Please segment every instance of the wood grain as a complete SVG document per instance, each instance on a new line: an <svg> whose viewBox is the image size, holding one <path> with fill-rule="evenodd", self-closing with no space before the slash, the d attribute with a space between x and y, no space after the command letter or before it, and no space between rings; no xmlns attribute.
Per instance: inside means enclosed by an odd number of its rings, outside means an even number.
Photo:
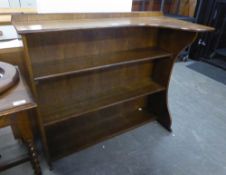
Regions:
<svg viewBox="0 0 226 175"><path fill-rule="evenodd" d="M172 123L168 105L167 96L170 77L173 65L180 50L192 42L198 32L211 31L213 28L176 20L165 17L159 12L145 13L120 13L52 14L18 15L13 16L13 22L23 39L25 51L25 61L30 84L38 104L39 125L45 152L49 165L54 160L113 136L132 128L153 120L156 120L170 132Z"/></svg>
<svg viewBox="0 0 226 175"><path fill-rule="evenodd" d="M146 111L145 106L146 102L146 98L141 98L136 100L125 103L96 112L86 115L53 125L46 127L47 137L49 138L48 142L50 147L50 154L53 160L59 159L61 157L69 154L74 151L78 151L87 147L91 145L99 142L110 137L117 135L134 128L146 123L154 120L155 118L152 114ZM60 130L64 131L56 135L55 133ZM68 143L66 144L61 144L57 147L58 143Z"/></svg>
<svg viewBox="0 0 226 175"><path fill-rule="evenodd" d="M82 30L102 28L108 28L131 27L160 27L181 30L197 32L201 32L212 31L213 28L197 24L187 22L163 16L158 13L138 13L132 12L134 13L123 13L119 14L115 13L115 14L111 13L101 14L89 14L64 14L60 15L52 14L46 15L48 14L34 15L25 15L27 14L13 16L12 20L14 25L15 25L16 29L19 34L44 32L55 31L78 30Z"/></svg>
<svg viewBox="0 0 226 175"><path fill-rule="evenodd" d="M33 99L31 95L27 89L29 89L28 88L23 79L21 79L16 86L13 87L8 91L0 95L0 116L11 115L9 114L15 113L22 110L30 109L36 107L36 104ZM17 103L21 101L23 101L22 105L20 102L19 104Z"/></svg>

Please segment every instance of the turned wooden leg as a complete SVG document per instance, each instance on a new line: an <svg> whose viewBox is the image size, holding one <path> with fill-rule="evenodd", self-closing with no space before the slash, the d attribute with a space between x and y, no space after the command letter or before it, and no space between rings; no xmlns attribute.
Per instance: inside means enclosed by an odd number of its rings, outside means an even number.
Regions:
<svg viewBox="0 0 226 175"><path fill-rule="evenodd" d="M36 149L34 145L33 141L29 140L31 141L25 141L25 143L27 147L30 158L31 163L32 167L34 170L35 175L41 175L41 170L38 157Z"/></svg>
<svg viewBox="0 0 226 175"><path fill-rule="evenodd" d="M15 120L14 118L16 125L17 129L19 132L21 138L25 145L26 145L32 166L34 170L35 175L41 175L41 170L39 162L38 157L34 143L34 139L32 130L31 121L29 117L30 117L28 111L22 111L24 112L17 113Z"/></svg>

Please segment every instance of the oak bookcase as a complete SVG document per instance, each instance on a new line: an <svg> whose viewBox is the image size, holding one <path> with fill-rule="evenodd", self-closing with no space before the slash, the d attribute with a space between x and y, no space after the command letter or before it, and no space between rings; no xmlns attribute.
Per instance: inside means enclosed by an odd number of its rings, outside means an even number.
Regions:
<svg viewBox="0 0 226 175"><path fill-rule="evenodd" d="M171 119L167 104L167 93L171 71L177 54L195 39L197 32L212 31L212 28L164 17L160 12L135 12L131 13L96 13L60 14L22 14L13 16L13 21L18 33L22 35L26 56L25 60L29 82L38 105L39 124L45 152L49 163L57 159L123 132L151 121L157 120L162 126L171 132Z"/></svg>

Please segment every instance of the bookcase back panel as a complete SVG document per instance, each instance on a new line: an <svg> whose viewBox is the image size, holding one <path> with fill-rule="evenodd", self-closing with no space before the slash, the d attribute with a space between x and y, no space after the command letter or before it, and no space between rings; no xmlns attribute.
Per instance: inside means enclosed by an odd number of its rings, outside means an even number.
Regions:
<svg viewBox="0 0 226 175"><path fill-rule="evenodd" d="M133 27L131 28L112 28L93 30L85 30L57 32L33 34L29 34L27 38L27 42L29 46L29 52L33 69L34 77L44 76L49 73L56 73L68 71L73 70L73 65L80 64L85 64L85 61L90 61L86 63L90 65L90 62L97 62L102 58L95 57L94 60L89 60L83 57L94 55L99 55L107 53L112 53L120 51L126 51L140 48L155 47L157 40L157 36L158 28L143 28ZM64 65L64 67L62 63L62 68L57 70L54 66L55 65L61 64L61 60ZM66 61L73 63L65 66Z"/></svg>
<svg viewBox="0 0 226 175"><path fill-rule="evenodd" d="M50 122L56 120L62 119L68 116L72 115L76 113L80 113L84 111L92 105L94 105L94 109L96 103L101 103L106 104L109 99L112 103L113 98L119 98L127 92L133 93L133 90L136 89L149 88L151 81L152 68L153 66L152 62L144 62L146 63L134 64L127 66L121 66L116 68L112 68L105 70L95 71L91 73L85 73L61 77L48 80L40 81L37 86L39 108L44 121L45 122Z"/></svg>
<svg viewBox="0 0 226 175"><path fill-rule="evenodd" d="M46 128L48 143L50 150L50 154L53 160L58 158L69 154L72 152L77 151L83 148L103 140L111 136L124 132L129 129L133 128L150 121L154 120L154 116L146 110L147 106L147 98L146 97L138 99L132 101L114 106L107 109L102 110L85 115L76 118L52 125ZM59 143L68 143L66 144L57 144Z"/></svg>

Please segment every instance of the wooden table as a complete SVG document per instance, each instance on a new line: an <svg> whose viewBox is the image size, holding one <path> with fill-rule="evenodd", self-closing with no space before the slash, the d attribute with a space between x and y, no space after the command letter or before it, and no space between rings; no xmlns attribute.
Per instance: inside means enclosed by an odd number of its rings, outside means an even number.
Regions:
<svg viewBox="0 0 226 175"><path fill-rule="evenodd" d="M34 170L36 175L42 174L41 173L41 172L37 155L36 150L34 144L34 140L31 123L33 115L32 116L33 111L36 107L37 106L32 97L26 84L21 75L20 74L20 79L18 83L13 87L4 93L0 95L0 120L10 120L11 126L14 134L16 138L21 139L26 146L27 150L28 150L28 154L20 157L15 158L15 159L9 162L1 162L1 158L0 161L0 171L3 171L7 169L27 161L30 161Z"/></svg>

